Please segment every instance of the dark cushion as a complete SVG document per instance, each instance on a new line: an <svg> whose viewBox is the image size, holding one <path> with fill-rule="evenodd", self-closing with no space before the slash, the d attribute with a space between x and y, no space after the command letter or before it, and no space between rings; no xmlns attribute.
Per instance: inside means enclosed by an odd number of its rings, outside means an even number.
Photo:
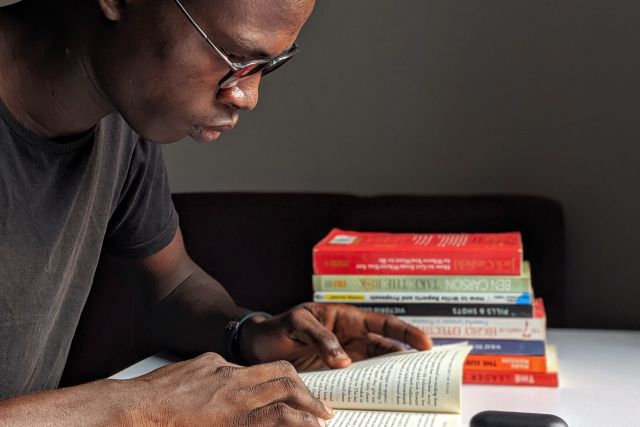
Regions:
<svg viewBox="0 0 640 427"><path fill-rule="evenodd" d="M187 250L196 263L223 284L238 303L248 308L277 312L311 299L312 247L334 227L361 231L370 230L394 232L487 232L520 231L523 237L525 258L531 262L534 291L546 301L549 326L566 326L564 316L564 226L561 206L553 200L530 196L386 196L367 197L327 194L222 193L174 194ZM118 285L118 273L100 270L84 311L68 361L63 384L73 384L108 375L159 349L146 335L131 293Z"/></svg>

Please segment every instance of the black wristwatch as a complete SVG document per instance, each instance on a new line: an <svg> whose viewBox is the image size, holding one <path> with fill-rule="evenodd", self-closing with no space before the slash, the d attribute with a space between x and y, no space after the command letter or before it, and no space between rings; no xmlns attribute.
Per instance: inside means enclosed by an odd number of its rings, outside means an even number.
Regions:
<svg viewBox="0 0 640 427"><path fill-rule="evenodd" d="M242 324L253 316L263 316L269 318L273 317L271 314L260 311L247 311L236 318L228 322L225 328L225 334L227 341L227 347L230 358L230 362L246 366L250 364L245 360L240 351L239 344L241 329Z"/></svg>

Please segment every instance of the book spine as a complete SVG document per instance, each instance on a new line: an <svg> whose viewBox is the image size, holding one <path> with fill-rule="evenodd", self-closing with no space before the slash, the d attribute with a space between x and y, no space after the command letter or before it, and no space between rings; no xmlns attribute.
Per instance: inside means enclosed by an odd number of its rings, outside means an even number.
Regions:
<svg viewBox="0 0 640 427"><path fill-rule="evenodd" d="M528 356L506 355L470 355L465 359L464 369L470 371L508 371L531 372L546 372L547 368L546 356Z"/></svg>
<svg viewBox="0 0 640 427"><path fill-rule="evenodd" d="M315 302L372 303L380 303L393 304L397 303L410 304L421 304L425 303L434 304L495 304L518 305L532 305L532 300L530 292L516 293L502 293L428 292L338 292L326 292L316 291L313 298Z"/></svg>
<svg viewBox="0 0 640 427"><path fill-rule="evenodd" d="M463 342L467 342L472 348L471 354L518 355L545 356L545 341L510 340L490 339L468 339L460 338L456 339L436 338L432 338L434 345L445 345Z"/></svg>
<svg viewBox="0 0 640 427"><path fill-rule="evenodd" d="M451 276L429 275L313 275L313 291L351 291L370 292L374 291L383 292L448 292L471 293L510 293L519 294L531 291L531 279L529 275L515 276L498 276L494 275L482 276Z"/></svg>
<svg viewBox="0 0 640 427"><path fill-rule="evenodd" d="M434 304L430 303L410 304L367 304L357 303L353 305L363 310L378 313L402 316L432 316L455 317L506 318L531 318L533 314L533 309L532 305L497 304L456 304L440 303Z"/></svg>
<svg viewBox="0 0 640 427"><path fill-rule="evenodd" d="M522 268L522 251L507 251L491 250L471 251L459 250L445 251L432 250L427 253L411 251L399 251L375 249L370 251L358 251L352 250L343 252L315 250L313 254L313 265L315 274L392 274L415 275L433 274L446 275L520 275Z"/></svg>
<svg viewBox="0 0 640 427"><path fill-rule="evenodd" d="M463 384L509 385L533 386L552 387L559 387L558 374L555 372L507 372L485 371L477 371L463 370Z"/></svg>
<svg viewBox="0 0 640 427"><path fill-rule="evenodd" d="M516 340L544 341L546 337L546 325L545 318L493 318L471 317L443 317L421 316L399 316L400 319L423 330L432 338L477 339Z"/></svg>
<svg viewBox="0 0 640 427"><path fill-rule="evenodd" d="M342 230L334 227L314 248L322 248L332 250L347 247L362 247L367 249L385 247L383 248L406 249L445 248L451 250L463 248L468 248L487 250L503 248L509 248L522 249L522 240L520 232L486 233L389 233L381 232Z"/></svg>

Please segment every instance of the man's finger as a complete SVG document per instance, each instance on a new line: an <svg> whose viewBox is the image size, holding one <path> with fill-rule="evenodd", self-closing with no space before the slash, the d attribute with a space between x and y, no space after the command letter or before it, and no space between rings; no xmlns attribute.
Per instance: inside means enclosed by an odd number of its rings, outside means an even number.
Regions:
<svg viewBox="0 0 640 427"><path fill-rule="evenodd" d="M398 341L388 338L382 336L374 333L369 333L367 337L366 352L366 357L373 357L395 352L407 350L407 347Z"/></svg>
<svg viewBox="0 0 640 427"><path fill-rule="evenodd" d="M295 338L305 342L311 343L316 349L320 358L331 368L341 368L351 365L351 360L340 344L338 338L321 323L316 318L312 313L305 309L293 311L289 316L289 320L292 332Z"/></svg>
<svg viewBox="0 0 640 427"><path fill-rule="evenodd" d="M250 390L252 398L259 407L270 405L277 402L281 402L286 404L290 407L310 414L317 418L329 419L331 414L322 402L311 395L306 386L299 384L290 377L281 377L253 386Z"/></svg>
<svg viewBox="0 0 640 427"><path fill-rule="evenodd" d="M428 350L433 346L432 342L428 335L420 329L405 322L392 315L388 315L377 313L363 312L365 324L369 332L372 332L376 334L403 342L418 350Z"/></svg>
<svg viewBox="0 0 640 427"><path fill-rule="evenodd" d="M266 378L270 378L265 381L252 385L249 389L249 394L257 407L269 406L275 402L282 402L295 409L307 412L316 417L328 419L331 415L326 406L318 399L313 397L295 369L289 362L280 361L259 365L254 365L246 370L248 377L253 380L259 377Z"/></svg>
<svg viewBox="0 0 640 427"><path fill-rule="evenodd" d="M289 406L283 402L275 402L266 406L254 410L249 413L247 419L247 425L254 426L265 426L265 427L289 425L316 427L326 426L326 421L322 418L316 418L306 412L297 410Z"/></svg>

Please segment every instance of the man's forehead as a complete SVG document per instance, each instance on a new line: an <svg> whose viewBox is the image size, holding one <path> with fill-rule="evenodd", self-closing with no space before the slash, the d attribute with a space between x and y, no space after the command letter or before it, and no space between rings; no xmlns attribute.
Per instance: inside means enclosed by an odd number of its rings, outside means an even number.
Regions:
<svg viewBox="0 0 640 427"><path fill-rule="evenodd" d="M230 21L234 22L243 21L248 24L256 25L277 24L284 26L288 25L292 27L300 26L306 19L310 13L314 4L314 0L200 0L200 3L204 3L211 14L215 14L222 22L226 21Z"/></svg>
<svg viewBox="0 0 640 427"><path fill-rule="evenodd" d="M197 9L203 11L202 21L204 26L211 29L211 34L218 37L222 47L254 57L270 57L290 47L297 34L313 8L314 0L201 0L207 5L202 5Z"/></svg>

